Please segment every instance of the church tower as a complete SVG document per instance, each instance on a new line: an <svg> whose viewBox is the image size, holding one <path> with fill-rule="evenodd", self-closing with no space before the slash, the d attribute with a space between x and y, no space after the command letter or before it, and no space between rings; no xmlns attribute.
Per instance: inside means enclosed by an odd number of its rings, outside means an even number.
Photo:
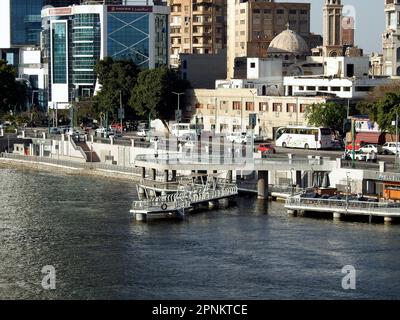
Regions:
<svg viewBox="0 0 400 320"><path fill-rule="evenodd" d="M400 2L391 0L385 0L385 7L386 27L384 32L382 41L383 47L383 58L384 62L383 69L384 74L390 76L400 76L400 9Z"/></svg>
<svg viewBox="0 0 400 320"><path fill-rule="evenodd" d="M343 5L341 4L341 0L325 0L323 11L323 55L328 57L343 56L343 49L341 29L342 29L342 13Z"/></svg>

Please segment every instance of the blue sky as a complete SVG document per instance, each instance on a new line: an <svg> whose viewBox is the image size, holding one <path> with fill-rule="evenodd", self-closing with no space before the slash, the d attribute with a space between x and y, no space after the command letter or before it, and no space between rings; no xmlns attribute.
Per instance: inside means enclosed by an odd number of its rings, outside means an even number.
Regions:
<svg viewBox="0 0 400 320"><path fill-rule="evenodd" d="M353 6L355 10L356 22L356 32L355 30L356 43L359 47L364 49L364 53L381 52L381 48L382 44L381 37L385 27L384 8L384 0L342 0L343 4L346 5ZM276 0L276 2L302 2L311 3L311 31L315 33L322 34L322 9L324 0Z"/></svg>

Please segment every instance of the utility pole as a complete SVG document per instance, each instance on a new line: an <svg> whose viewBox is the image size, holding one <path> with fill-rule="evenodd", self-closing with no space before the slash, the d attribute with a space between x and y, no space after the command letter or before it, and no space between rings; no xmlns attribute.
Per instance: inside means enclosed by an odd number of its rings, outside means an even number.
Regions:
<svg viewBox="0 0 400 320"><path fill-rule="evenodd" d="M398 116L398 112L396 109L396 147L395 164L396 168L398 164L399 151L398 148L399 141L398 134L398 125L399 121Z"/></svg>
<svg viewBox="0 0 400 320"><path fill-rule="evenodd" d="M178 124L178 127L177 134L179 140L179 124L181 120L180 103L180 96L184 94L185 93L176 92L172 92L172 93L177 95L178 97L178 101L176 117L175 117Z"/></svg>
<svg viewBox="0 0 400 320"><path fill-rule="evenodd" d="M355 140L356 136L355 133L355 123L354 119L351 119L351 123L352 139L352 168L355 168Z"/></svg>

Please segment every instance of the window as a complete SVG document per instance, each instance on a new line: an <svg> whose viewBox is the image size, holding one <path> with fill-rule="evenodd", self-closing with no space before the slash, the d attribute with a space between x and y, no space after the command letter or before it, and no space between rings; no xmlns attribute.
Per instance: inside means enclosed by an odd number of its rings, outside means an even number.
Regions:
<svg viewBox="0 0 400 320"><path fill-rule="evenodd" d="M299 91L304 91L304 86L299 86L299 90L298 88Z"/></svg>
<svg viewBox="0 0 400 320"><path fill-rule="evenodd" d="M351 88L352 87L343 87L343 90L347 92L349 92Z"/></svg>
<svg viewBox="0 0 400 320"><path fill-rule="evenodd" d="M255 68L255 63L253 61L250 65L251 68Z"/></svg>
<svg viewBox="0 0 400 320"><path fill-rule="evenodd" d="M203 104L197 103L195 105L196 110L197 109L202 109L203 108Z"/></svg>
<svg viewBox="0 0 400 320"><path fill-rule="evenodd" d="M323 91L328 91L328 87L324 86L322 86L318 88L320 89L318 90Z"/></svg>
<svg viewBox="0 0 400 320"><path fill-rule="evenodd" d="M296 109L296 104L290 103L287 104L287 110L285 110L289 113L295 113L297 108Z"/></svg>
<svg viewBox="0 0 400 320"><path fill-rule="evenodd" d="M278 14L284 14L284 10L282 9L277 9L276 12Z"/></svg>
<svg viewBox="0 0 400 320"><path fill-rule="evenodd" d="M338 87L334 86L336 87L331 87L331 91L332 91L336 92L341 91L341 87Z"/></svg>
<svg viewBox="0 0 400 320"><path fill-rule="evenodd" d="M252 102L246 102L245 109L246 107L246 111L254 111L254 103Z"/></svg>
<svg viewBox="0 0 400 320"><path fill-rule="evenodd" d="M235 110L241 110L241 102L239 101L233 101L232 106L234 111Z"/></svg>
<svg viewBox="0 0 400 320"><path fill-rule="evenodd" d="M282 103L273 103L273 112L282 112Z"/></svg>
<svg viewBox="0 0 400 320"><path fill-rule="evenodd" d="M259 105L259 111L268 111L268 103L266 102L260 102Z"/></svg>
<svg viewBox="0 0 400 320"><path fill-rule="evenodd" d="M299 109L300 113L304 113L305 112L307 107L308 107L308 104L300 104L300 111Z"/></svg>
<svg viewBox="0 0 400 320"><path fill-rule="evenodd" d="M314 86L307 86L307 90L310 91L315 91L316 89L316 87Z"/></svg>
<svg viewBox="0 0 400 320"><path fill-rule="evenodd" d="M295 10L291 9L290 11L289 9L289 14L297 14L297 10Z"/></svg>

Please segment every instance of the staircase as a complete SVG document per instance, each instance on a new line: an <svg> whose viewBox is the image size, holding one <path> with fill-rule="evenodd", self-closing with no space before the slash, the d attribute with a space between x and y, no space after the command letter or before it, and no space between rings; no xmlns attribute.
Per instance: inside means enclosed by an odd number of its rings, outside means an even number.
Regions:
<svg viewBox="0 0 400 320"><path fill-rule="evenodd" d="M77 142L79 141L74 140L75 143L77 147L81 147L81 148L86 155L86 162L101 162L100 158L99 157L95 151L91 151L91 150L87 144L86 142L82 141Z"/></svg>

